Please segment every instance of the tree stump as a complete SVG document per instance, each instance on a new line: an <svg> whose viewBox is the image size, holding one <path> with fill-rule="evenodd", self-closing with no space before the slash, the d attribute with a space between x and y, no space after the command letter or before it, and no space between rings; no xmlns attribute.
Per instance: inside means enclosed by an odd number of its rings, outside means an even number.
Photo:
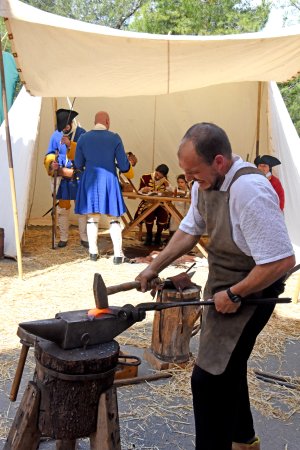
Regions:
<svg viewBox="0 0 300 450"><path fill-rule="evenodd" d="M35 350L36 366L35 381L41 393L39 420L38 426L41 434L57 440L70 441L82 437L86 437L95 432L97 427L97 418L99 398L101 394L112 386L116 367L118 362L119 346L116 340L106 344L96 345L83 349L63 350L53 343L45 340L40 340L36 343Z"/></svg>
<svg viewBox="0 0 300 450"><path fill-rule="evenodd" d="M155 312L153 324L151 348L144 353L144 357L151 365L160 370L170 368L170 363L183 364L189 361L190 353L189 345L194 325L200 315L201 307L192 305L192 306L177 307ZM185 289L182 293L172 289L167 289L163 290L161 300L163 303L174 302L191 301L199 299L200 295L200 288L194 287L189 289Z"/></svg>

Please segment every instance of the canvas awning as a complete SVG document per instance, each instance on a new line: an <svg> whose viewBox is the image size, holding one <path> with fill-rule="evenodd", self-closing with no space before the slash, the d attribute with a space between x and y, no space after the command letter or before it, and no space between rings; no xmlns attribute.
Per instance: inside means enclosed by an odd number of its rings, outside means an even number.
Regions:
<svg viewBox="0 0 300 450"><path fill-rule="evenodd" d="M226 83L250 81L285 81L296 75L300 70L300 26L273 34L265 32L236 35L207 37L156 35L121 31L69 19L43 12L16 0L1 0L0 15L9 19L7 23L12 36L12 42L21 78L26 84L27 90L33 95L47 97L73 96L82 97L121 97L141 95L158 95L178 92Z"/></svg>

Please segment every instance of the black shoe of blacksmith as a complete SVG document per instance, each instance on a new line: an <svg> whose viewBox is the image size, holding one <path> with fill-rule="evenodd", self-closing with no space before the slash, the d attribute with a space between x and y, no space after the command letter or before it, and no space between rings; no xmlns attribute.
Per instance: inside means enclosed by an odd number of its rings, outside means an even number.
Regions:
<svg viewBox="0 0 300 450"><path fill-rule="evenodd" d="M66 247L68 242L66 241L59 241L58 243L58 247L61 248Z"/></svg>
<svg viewBox="0 0 300 450"><path fill-rule="evenodd" d="M86 248L89 248L89 245L88 241L81 240L81 245Z"/></svg>
<svg viewBox="0 0 300 450"><path fill-rule="evenodd" d="M90 254L89 257L90 255L90 260L93 261L97 261L99 257L99 255L97 254Z"/></svg>
<svg viewBox="0 0 300 450"><path fill-rule="evenodd" d="M129 258L125 257L114 257L113 260L113 264L118 265L124 263L131 263L131 260Z"/></svg>

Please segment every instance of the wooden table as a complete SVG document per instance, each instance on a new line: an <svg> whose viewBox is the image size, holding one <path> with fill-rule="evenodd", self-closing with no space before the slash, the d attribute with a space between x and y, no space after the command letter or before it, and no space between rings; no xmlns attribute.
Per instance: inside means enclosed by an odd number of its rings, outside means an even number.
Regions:
<svg viewBox="0 0 300 450"><path fill-rule="evenodd" d="M123 234L124 236L131 232L135 227L140 225L144 221L146 217L150 214L157 208L161 206L170 214L178 225L179 225L183 217L176 207L176 203L181 202L190 204L190 198L178 197L165 196L159 195L143 195L136 192L122 192L123 197L129 199L139 199L140 201L144 200L149 204L145 210L135 220L132 216L127 207L127 215L129 220L124 216L122 216L125 226L123 230ZM203 246L199 242L197 245L198 250L207 258L207 253Z"/></svg>

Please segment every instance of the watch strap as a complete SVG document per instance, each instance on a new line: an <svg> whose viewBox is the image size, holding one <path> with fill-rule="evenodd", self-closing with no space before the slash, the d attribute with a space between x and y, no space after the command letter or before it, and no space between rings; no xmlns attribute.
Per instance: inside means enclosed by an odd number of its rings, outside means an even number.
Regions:
<svg viewBox="0 0 300 450"><path fill-rule="evenodd" d="M234 303L236 303L241 302L242 298L240 295L232 293L231 289L229 287L226 291L227 294L230 300Z"/></svg>

